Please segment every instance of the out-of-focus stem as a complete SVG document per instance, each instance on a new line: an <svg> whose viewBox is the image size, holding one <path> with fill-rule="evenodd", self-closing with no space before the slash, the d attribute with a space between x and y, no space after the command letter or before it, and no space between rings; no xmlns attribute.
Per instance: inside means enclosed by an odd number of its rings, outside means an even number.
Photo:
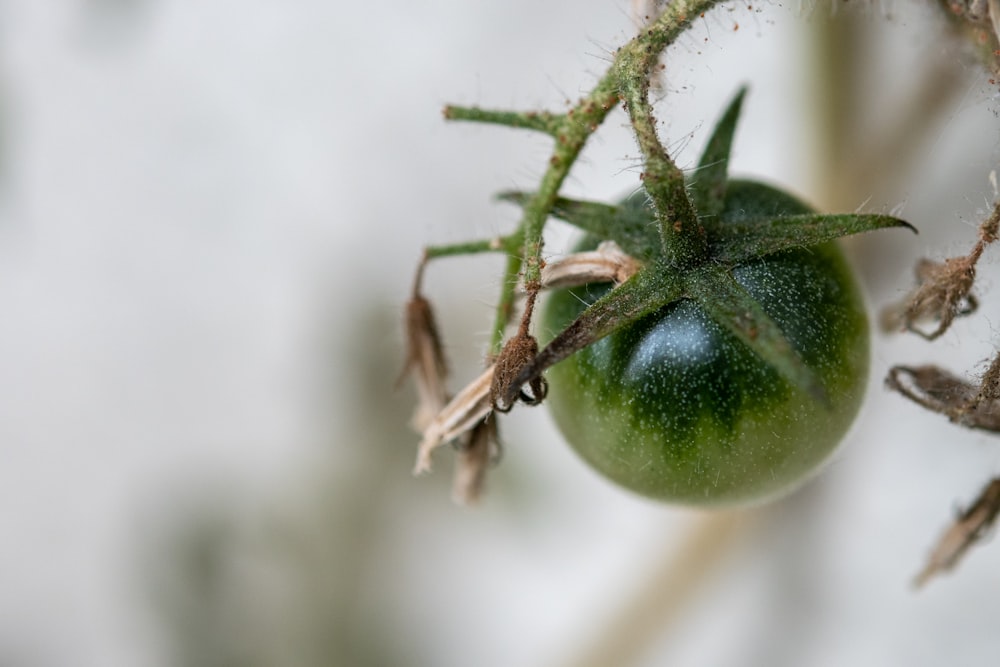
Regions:
<svg viewBox="0 0 1000 667"><path fill-rule="evenodd" d="M808 66L809 96L810 106L806 116L813 118L815 157L811 165L814 175L816 202L821 210L841 210L845 201L851 199L852 185L842 176L855 143L858 120L858 57L863 58L863 38L859 31L861 18L854 12L833 4L838 0L818 0L809 41ZM858 205L855 201L849 204L848 209Z"/></svg>
<svg viewBox="0 0 1000 667"><path fill-rule="evenodd" d="M736 512L715 512L704 516L687 534L679 550L672 546L652 570L639 579L639 585L635 592L603 627L603 631L583 642L579 657L567 663L568 667L625 667L639 663L650 645L664 636L672 624L689 606L692 600L710 580L749 515Z"/></svg>

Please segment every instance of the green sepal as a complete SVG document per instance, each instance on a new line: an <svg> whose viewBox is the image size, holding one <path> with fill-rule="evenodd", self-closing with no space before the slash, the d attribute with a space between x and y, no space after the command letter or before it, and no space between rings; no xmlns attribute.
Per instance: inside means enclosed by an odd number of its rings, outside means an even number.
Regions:
<svg viewBox="0 0 1000 667"><path fill-rule="evenodd" d="M684 280L661 261L644 268L620 285L605 294L584 311L580 316L553 339L549 343L521 373L511 385L512 395L505 397L508 402L515 400L521 387L540 375L551 366L617 330L660 308L677 300L684 295Z"/></svg>
<svg viewBox="0 0 1000 667"><path fill-rule="evenodd" d="M916 229L908 223L892 216L872 214L826 214L810 213L741 222L725 222L715 225L706 225L712 247L711 254L714 260L730 267L788 249L807 247L831 241L841 237L877 230L901 227L909 229L916 234Z"/></svg>
<svg viewBox="0 0 1000 667"><path fill-rule="evenodd" d="M699 162L697 169L689 178L690 195L700 218L717 217L724 209L726 190L728 178L728 165L736 126L747 89L743 86L735 96L714 129Z"/></svg>
<svg viewBox="0 0 1000 667"><path fill-rule="evenodd" d="M630 197L617 206L598 202L576 200L559 197L550 212L553 217L564 221L602 240L613 240L628 254L642 261L650 261L661 253L661 242L653 211L648 207L644 191L642 197ZM497 194L498 199L524 206L533 195L525 192L510 191Z"/></svg>
<svg viewBox="0 0 1000 667"><path fill-rule="evenodd" d="M828 402L826 392L815 373L809 369L792 346L778 325L763 309L758 301L744 288L740 285L728 270L717 267L706 267L686 276L687 296L697 301L714 320L739 338L741 342L773 368L791 384L821 402Z"/></svg>
<svg viewBox="0 0 1000 667"><path fill-rule="evenodd" d="M524 369L511 387L520 387L556 363L639 318L681 298L694 298L715 322L721 324L793 386L822 403L828 403L826 392L815 373L808 368L778 325L753 296L734 279L732 269L782 251L815 246L845 236L876 230L901 227L916 231L911 225L893 216L865 214L819 214L793 196L762 183L728 179L728 167L735 129L746 90L739 90L714 129L697 169L688 180L688 194L696 207L707 253L694 265L679 270L665 257L657 216L645 189L634 192L616 205L559 198L549 213L601 240L613 240L626 252L647 265L629 280L601 297L543 349L532 363ZM497 198L524 206L533 194L515 191L502 193Z"/></svg>

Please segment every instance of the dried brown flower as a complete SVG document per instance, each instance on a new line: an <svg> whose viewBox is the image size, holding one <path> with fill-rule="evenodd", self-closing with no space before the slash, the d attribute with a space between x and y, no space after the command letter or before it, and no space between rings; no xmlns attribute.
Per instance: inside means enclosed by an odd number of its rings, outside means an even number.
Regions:
<svg viewBox="0 0 1000 667"><path fill-rule="evenodd" d="M947 331L956 317L971 314L979 304L971 292L975 279L975 260L967 256L947 259L942 262L936 262L925 258L918 261L915 271L919 286L900 303L883 310L881 317L882 328L887 331L908 330L930 340L934 340ZM938 326L928 333L917 327L918 323L936 320Z"/></svg>
<svg viewBox="0 0 1000 667"><path fill-rule="evenodd" d="M927 409L946 416L952 421L965 427L989 431L1000 432L1000 399L997 394L1000 383L1000 355L998 355L982 378L978 386L936 366L930 365L916 367L896 366L891 369L886 380L887 386Z"/></svg>
<svg viewBox="0 0 1000 667"><path fill-rule="evenodd" d="M432 307L429 301L419 294L415 293L407 304L405 314L405 330L407 351L403 369L397 383L408 376L412 376L418 392L418 403L412 422L416 430L422 430L449 400L446 384L448 371L447 364Z"/></svg>
<svg viewBox="0 0 1000 667"><path fill-rule="evenodd" d="M914 580L915 587L923 586L929 579L937 574L951 570L955 567L971 546L981 541L1000 513L1000 478L994 478L986 486L971 506L960 514L937 543L925 567Z"/></svg>
<svg viewBox="0 0 1000 667"><path fill-rule="evenodd" d="M574 254L544 267L541 282L526 290L526 306L518 332L509 339L493 363L449 401L445 383L447 371L440 338L430 304L419 293L423 262L417 271L413 294L405 312L408 348L405 372L411 372L416 380L420 403L413 424L422 432L414 472L420 474L431 470L431 454L439 447L450 442L455 443L457 457L452 496L460 504L475 502L481 493L486 471L499 452L495 411L506 412L513 406L506 398L513 393L515 398L529 404L537 404L546 396L547 386L543 377L534 378L526 384L527 390L511 386L520 373L538 354L538 341L528 333L531 315L540 288L560 288L596 282L624 282L639 269L639 263L612 242L602 244L594 251Z"/></svg>
<svg viewBox="0 0 1000 667"><path fill-rule="evenodd" d="M474 426L465 438L461 439L458 444L452 489L452 500L461 505L475 504L479 499L483 489L487 469L499 458L500 453L497 420L490 415Z"/></svg>
<svg viewBox="0 0 1000 667"><path fill-rule="evenodd" d="M541 376L534 378L528 383L530 394L522 388L516 389L512 386L524 368L528 366L537 356L539 350L537 340L532 336L519 333L507 341L496 361L494 375L490 393L490 400L494 408L500 412L509 412L513 405L506 397L516 392L517 398L528 405L536 405L543 400L547 392L547 383Z"/></svg>
<svg viewBox="0 0 1000 667"><path fill-rule="evenodd" d="M540 286L528 287L525 310L518 331L506 343L495 361L495 368L490 391L490 401L493 408L500 412L510 412L516 399L530 405L537 405L544 399L547 392L547 383L543 377L537 376L526 383L530 391L526 392L523 387L513 386L521 373L538 355L539 348L536 338L529 333L530 321Z"/></svg>
<svg viewBox="0 0 1000 667"><path fill-rule="evenodd" d="M979 227L979 238L968 256L949 258L940 263L926 258L920 260L915 268L918 285L914 291L899 303L884 309L881 315L881 327L886 331L908 330L930 340L934 340L946 332L956 317L972 314L978 306L977 300L971 293L976 278L976 266L986 246L996 241L1000 222L1000 203L998 203L988 218ZM918 323L936 320L938 326L928 333L917 327Z"/></svg>
<svg viewBox="0 0 1000 667"><path fill-rule="evenodd" d="M493 380L494 368L492 365L461 391L430 420L423 431L423 437L418 449L417 460L414 473L420 474L431 470L430 458L433 451L443 444L456 440L473 429L491 414L492 408L490 402L490 388Z"/></svg>

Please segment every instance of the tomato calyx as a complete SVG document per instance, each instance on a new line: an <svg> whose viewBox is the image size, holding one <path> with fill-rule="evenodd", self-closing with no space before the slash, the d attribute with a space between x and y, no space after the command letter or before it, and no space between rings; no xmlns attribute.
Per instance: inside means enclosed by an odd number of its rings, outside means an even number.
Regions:
<svg viewBox="0 0 1000 667"><path fill-rule="evenodd" d="M786 250L817 245L848 235L900 226L916 231L909 223L891 216L875 214L817 214L790 196L754 183L730 180L727 172L733 137L745 93L742 88L729 105L715 129L684 194L697 214L698 226L679 224L667 235L663 221L643 191L632 194L617 205L558 198L551 214L599 239L613 241L643 265L633 276L598 299L522 368L498 398L508 406L517 400L523 386L534 382L552 365L649 313L681 299L691 299L794 386L823 403L827 398L822 384L794 350L779 326L733 277L733 269ZM684 265L678 265L670 248L680 233L704 235L704 252ZM519 191L499 194L501 200L524 205L533 196ZM724 221L721 212L734 209L734 201L746 201L746 217L729 215Z"/></svg>

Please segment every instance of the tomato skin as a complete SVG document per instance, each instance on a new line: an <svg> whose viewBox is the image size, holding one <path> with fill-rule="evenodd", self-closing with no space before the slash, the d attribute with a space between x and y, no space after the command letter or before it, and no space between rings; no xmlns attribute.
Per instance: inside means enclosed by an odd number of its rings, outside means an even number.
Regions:
<svg viewBox="0 0 1000 667"><path fill-rule="evenodd" d="M775 254L734 269L733 275L775 321L806 364L815 372L829 397L825 404L788 383L728 331L711 319L698 303L684 298L623 328L555 365L548 373L550 410L568 442L587 462L610 479L642 495L677 503L705 506L748 504L789 490L813 474L832 453L851 424L861 404L867 380L869 356L869 330L861 295L845 258L834 243ZM792 214L810 210L785 194L757 183L731 182L722 219L739 220L759 212ZM576 318L585 307L610 288L606 285L594 285L552 293L545 306L542 337L553 336Z"/></svg>

